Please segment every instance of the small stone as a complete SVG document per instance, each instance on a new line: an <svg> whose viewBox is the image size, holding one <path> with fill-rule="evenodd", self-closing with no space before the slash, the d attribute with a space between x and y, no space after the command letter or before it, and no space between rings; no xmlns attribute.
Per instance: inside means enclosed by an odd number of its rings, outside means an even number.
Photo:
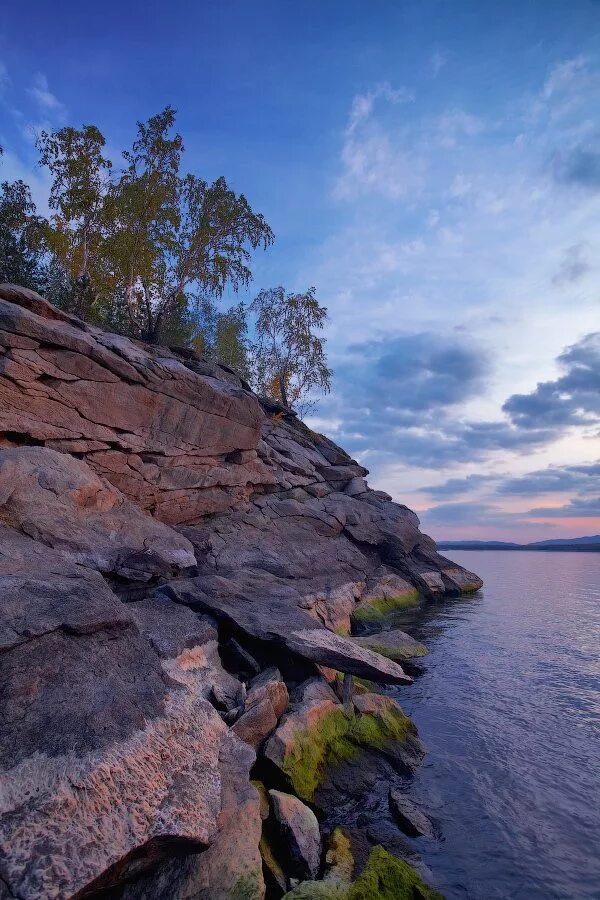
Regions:
<svg viewBox="0 0 600 900"><path fill-rule="evenodd" d="M270 700L265 698L244 712L231 728L235 734L243 741L256 749L276 728L278 720Z"/></svg>
<svg viewBox="0 0 600 900"><path fill-rule="evenodd" d="M280 836L284 842L287 850L290 875L300 879L315 879L319 872L321 857L321 840L318 822L312 810L296 797L276 790L269 790L274 816L277 823Z"/></svg>
<svg viewBox="0 0 600 900"><path fill-rule="evenodd" d="M390 789L389 802L390 808L398 824L404 833L411 837L426 836L433 837L433 829L432 824L428 817L419 810L406 796L396 789Z"/></svg>

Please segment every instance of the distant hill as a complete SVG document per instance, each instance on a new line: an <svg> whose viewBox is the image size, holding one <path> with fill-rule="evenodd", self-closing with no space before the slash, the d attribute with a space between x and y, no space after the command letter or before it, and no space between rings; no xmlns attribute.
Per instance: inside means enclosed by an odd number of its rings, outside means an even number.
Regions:
<svg viewBox="0 0 600 900"><path fill-rule="evenodd" d="M600 552L600 535L584 536L584 537L561 539L551 539L525 544L521 544L509 542L473 540L469 541L437 541L438 550L468 549L473 550L517 550L550 551L567 551Z"/></svg>

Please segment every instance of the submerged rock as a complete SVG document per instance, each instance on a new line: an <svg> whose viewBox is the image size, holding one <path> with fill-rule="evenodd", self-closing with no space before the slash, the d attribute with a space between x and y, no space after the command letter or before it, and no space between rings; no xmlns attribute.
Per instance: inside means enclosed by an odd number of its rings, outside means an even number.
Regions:
<svg viewBox="0 0 600 900"><path fill-rule="evenodd" d="M404 832L408 835L413 837L424 836L433 836L433 828L431 823L427 816L419 810L411 800L398 790L391 789L389 797L390 807L396 820Z"/></svg>

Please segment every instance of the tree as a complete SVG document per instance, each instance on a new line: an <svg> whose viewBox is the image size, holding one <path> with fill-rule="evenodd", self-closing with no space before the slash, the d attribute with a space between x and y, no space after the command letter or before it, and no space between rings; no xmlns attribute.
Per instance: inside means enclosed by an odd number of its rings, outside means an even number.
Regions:
<svg viewBox="0 0 600 900"><path fill-rule="evenodd" d="M163 112L138 127L138 135L131 151L125 154L129 167L111 192L107 208L115 222L115 229L108 242L111 260L123 283L132 325L143 339L153 343L157 342L167 320L194 295L221 297L227 284L235 291L251 281L250 251L272 244L273 234L262 215L254 213L244 196L234 194L222 176L211 185L194 175L178 176L183 145L180 136L168 136L175 120L175 112L168 106Z"/></svg>
<svg viewBox="0 0 600 900"><path fill-rule="evenodd" d="M230 368L247 381L251 381L251 372L249 354L248 327L246 308L242 302L224 311L219 311L215 303L209 298L202 298L196 302L195 310L196 320L196 333L192 342L196 350L204 356Z"/></svg>
<svg viewBox="0 0 600 900"><path fill-rule="evenodd" d="M38 215L28 186L21 180L0 183L0 282L16 283L39 291L43 281L44 241L45 220ZM0 155L4 152L0 146Z"/></svg>
<svg viewBox="0 0 600 900"><path fill-rule="evenodd" d="M180 190L179 171L183 142L179 134L169 138L169 133L175 122L175 112L169 105L160 113L150 118L147 123L137 122L137 136L131 149L122 153L127 165L117 182L110 187L106 204L106 218L110 225L105 250L124 292L125 303L132 331L149 340L153 331L153 306L157 291L162 292L167 259L173 251L176 233L180 222L179 199ZM172 313L181 304L172 303Z"/></svg>
<svg viewBox="0 0 600 900"><path fill-rule="evenodd" d="M323 339L314 332L322 330L327 319L327 310L318 303L313 286L303 294L291 293L287 294L282 286L261 291L249 307L255 316L256 341L253 348L255 379L258 391L304 414L316 403L310 396L315 391L330 392L332 371L328 368Z"/></svg>
<svg viewBox="0 0 600 900"><path fill-rule="evenodd" d="M83 318L87 318L100 291L111 289L110 273L104 265L103 245L105 226L104 202L112 163L102 155L106 140L96 126L86 124L79 130L69 126L51 133L43 131L36 142L40 155L40 164L48 168L52 176L49 204L56 212L47 230L47 241L52 252L63 266L72 283L73 311Z"/></svg>

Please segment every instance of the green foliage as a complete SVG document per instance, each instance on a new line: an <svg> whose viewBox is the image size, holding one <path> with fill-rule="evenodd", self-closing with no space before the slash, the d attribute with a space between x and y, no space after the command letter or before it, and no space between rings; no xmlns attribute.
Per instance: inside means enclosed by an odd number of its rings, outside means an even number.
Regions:
<svg viewBox="0 0 600 900"><path fill-rule="evenodd" d="M260 291L250 307L255 316L256 341L253 348L253 356L255 383L259 392L296 410L301 414L305 413L315 404L310 395L317 390L326 393L330 390L332 372L327 366L324 340L316 334L323 329L327 318L327 310L318 303L313 286L303 294L287 293L282 286Z"/></svg>
<svg viewBox="0 0 600 900"><path fill-rule="evenodd" d="M211 185L192 174L179 175L184 142L179 135L171 136L176 113L168 107L145 123L138 123L137 137L131 149L123 154L128 165L108 195L106 210L111 226L106 245L108 257L123 289L133 333L150 342L157 342L179 310L192 299L192 294L220 298L228 285L236 291L250 282L252 275L249 266L251 251L272 244L273 235L263 216L254 212L245 197L232 191L222 176Z"/></svg>
<svg viewBox="0 0 600 900"><path fill-rule="evenodd" d="M43 275L42 267L44 251L44 220L37 215L35 205L32 200L29 188L22 180L11 182L3 182L0 186L0 282L12 282L37 290L41 286Z"/></svg>
<svg viewBox="0 0 600 900"><path fill-rule="evenodd" d="M49 169L52 179L49 200L50 207L56 211L51 222L46 224L46 241L55 258L60 262L72 286L72 307L74 312L84 318L88 318L98 294L111 288L111 280L104 253L104 202L112 163L102 155L105 139L97 127L85 124L80 130L69 126L50 133L43 131L37 141L41 164Z"/></svg>
<svg viewBox="0 0 600 900"><path fill-rule="evenodd" d="M203 298L195 303L196 332L192 342L198 352L210 359L229 367L248 382L251 377L249 354L248 328L246 309L243 303L238 304L223 312L219 311L215 303L208 298Z"/></svg>
<svg viewBox="0 0 600 900"><path fill-rule="evenodd" d="M356 756L364 748L371 747L380 748L391 742L404 742L415 730L413 723L398 708L391 706L379 715L357 715L336 707L325 714L313 727L298 732L294 737L294 744L282 763L282 768L288 777L296 794L304 800L312 801L317 788L322 781L329 767Z"/></svg>
<svg viewBox="0 0 600 900"><path fill-rule="evenodd" d="M205 347L207 354L249 378L246 311L241 304L215 313L205 334L195 298L201 296L214 306L228 286L235 291L251 282L251 253L259 247L267 248L275 239L263 216L253 211L244 195L233 192L223 177L210 184L192 174L180 173L184 140L174 132L175 111L169 106L145 122L138 122L135 140L123 154L123 168L114 176L111 162L103 155L105 139L96 126L65 127L53 132L42 132L37 143L41 163L52 175L49 204L54 213L50 222L36 216L28 189L22 182L3 185L0 203L0 264L4 277L41 290L62 308L105 327L152 342Z"/></svg>

